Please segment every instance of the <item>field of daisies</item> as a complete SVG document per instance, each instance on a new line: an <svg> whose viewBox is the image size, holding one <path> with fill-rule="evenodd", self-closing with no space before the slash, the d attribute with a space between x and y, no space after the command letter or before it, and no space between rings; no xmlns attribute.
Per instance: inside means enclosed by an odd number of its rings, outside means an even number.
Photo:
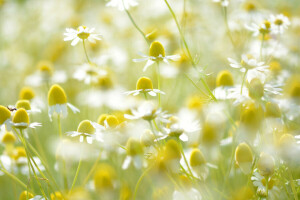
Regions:
<svg viewBox="0 0 300 200"><path fill-rule="evenodd" d="M300 200L300 0L0 0L0 200L7 200L286 200Z"/></svg>

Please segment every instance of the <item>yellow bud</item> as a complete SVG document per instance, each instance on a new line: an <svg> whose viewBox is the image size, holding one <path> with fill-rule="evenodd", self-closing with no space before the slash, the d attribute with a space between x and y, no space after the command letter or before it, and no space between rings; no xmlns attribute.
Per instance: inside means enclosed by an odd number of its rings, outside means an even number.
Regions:
<svg viewBox="0 0 300 200"><path fill-rule="evenodd" d="M14 151L14 159L17 160L21 157L26 157L26 152L24 148L22 147L16 147Z"/></svg>
<svg viewBox="0 0 300 200"><path fill-rule="evenodd" d="M97 123L103 126L104 126L104 122L106 119L108 115L106 114L102 114L98 117L97 122Z"/></svg>
<svg viewBox="0 0 300 200"><path fill-rule="evenodd" d="M190 164L192 168L195 167L200 166L206 163L206 161L202 152L198 149L193 149L193 150L190 157Z"/></svg>
<svg viewBox="0 0 300 200"><path fill-rule="evenodd" d="M24 108L26 110L31 110L31 106L29 101L27 100L21 100L17 101L15 106L17 109Z"/></svg>
<svg viewBox="0 0 300 200"><path fill-rule="evenodd" d="M155 138L152 132L153 131L146 129L148 130L145 130L141 136L140 140L141 144L142 144L147 147L152 145L154 142Z"/></svg>
<svg viewBox="0 0 300 200"><path fill-rule="evenodd" d="M275 165L275 164L274 160L272 156L263 152L260 155L260 157L257 164L257 169L258 167L259 172L262 176L269 177L274 173Z"/></svg>
<svg viewBox="0 0 300 200"><path fill-rule="evenodd" d="M7 132L3 135L2 139L2 143L6 144L10 144L15 142L16 140L16 139L15 135L11 132Z"/></svg>
<svg viewBox="0 0 300 200"><path fill-rule="evenodd" d="M266 109L265 116L268 117L272 117L277 118L281 117L281 112L279 107L278 104L276 104L272 102L267 102L266 105Z"/></svg>
<svg viewBox="0 0 300 200"><path fill-rule="evenodd" d="M56 84L54 85L50 88L50 89L48 93L48 102L49 106L52 106L58 104L66 104L67 102L67 97L65 93L65 92L62 87Z"/></svg>
<svg viewBox="0 0 300 200"><path fill-rule="evenodd" d="M15 123L26 123L27 125L18 126L18 128L23 129L28 127L29 123L29 118L28 114L25 109L21 108L19 109L18 109L14 115L12 120L14 124Z"/></svg>
<svg viewBox="0 0 300 200"><path fill-rule="evenodd" d="M31 193L26 191L23 191L20 195L19 200L27 200L27 195L28 197L28 199L30 199L34 197L35 196Z"/></svg>
<svg viewBox="0 0 300 200"><path fill-rule="evenodd" d="M249 96L254 99L260 99L264 94L264 86L261 81L257 78L253 78L249 84Z"/></svg>
<svg viewBox="0 0 300 200"><path fill-rule="evenodd" d="M101 164L98 168L96 172L95 171L94 180L94 185L97 191L98 190L109 190L113 189L113 181L116 175L115 172L114 168L107 164Z"/></svg>
<svg viewBox="0 0 300 200"><path fill-rule="evenodd" d="M247 143L242 143L238 145L235 151L235 159L240 168L245 174L249 174L250 173L252 169L253 155L251 150Z"/></svg>
<svg viewBox="0 0 300 200"><path fill-rule="evenodd" d="M42 61L38 63L38 68L44 75L51 76L53 73L52 63L51 63L47 61Z"/></svg>
<svg viewBox="0 0 300 200"><path fill-rule="evenodd" d="M11 113L9 109L8 108L1 105L0 106L0 125L2 125L5 121L11 117Z"/></svg>
<svg viewBox="0 0 300 200"><path fill-rule="evenodd" d="M191 109L201 110L201 109L203 105L203 99L201 99L201 97L197 95L192 95L194 96L189 97L187 103L188 108Z"/></svg>
<svg viewBox="0 0 300 200"><path fill-rule="evenodd" d="M212 143L217 141L216 140L218 139L218 134L215 126L210 122L206 121L203 126L202 133L202 142L206 144Z"/></svg>
<svg viewBox="0 0 300 200"><path fill-rule="evenodd" d="M104 89L112 88L113 84L113 82L110 76L108 75L103 75L105 76L100 76L98 79L98 86L99 86Z"/></svg>
<svg viewBox="0 0 300 200"><path fill-rule="evenodd" d="M96 130L95 129L94 127L89 120L84 120L81 122L80 123L77 129L77 132L90 134L94 134Z"/></svg>
<svg viewBox="0 0 300 200"><path fill-rule="evenodd" d="M276 61L272 61L271 63L270 61L269 67L270 71L274 73L274 74L278 74L281 70L281 68L280 63Z"/></svg>
<svg viewBox="0 0 300 200"><path fill-rule="evenodd" d="M179 145L175 140L171 139L172 140L168 140L165 146L165 152L164 150L165 160L169 161L167 160L180 159L181 157L181 153Z"/></svg>
<svg viewBox="0 0 300 200"><path fill-rule="evenodd" d="M60 192L55 192L55 194L52 193L50 196L51 200L65 200L65 199Z"/></svg>
<svg viewBox="0 0 300 200"><path fill-rule="evenodd" d="M19 98L22 100L30 100L34 98L35 96L35 94L32 88L30 87L23 87L20 92L19 94Z"/></svg>
<svg viewBox="0 0 300 200"><path fill-rule="evenodd" d="M285 89L287 94L292 98L300 98L300 75L296 75L294 76L289 79Z"/></svg>
<svg viewBox="0 0 300 200"><path fill-rule="evenodd" d="M216 83L217 87L224 86L232 86L234 85L232 73L231 75L230 71L226 70L222 70L224 71L219 72L217 76Z"/></svg>
<svg viewBox="0 0 300 200"><path fill-rule="evenodd" d="M108 115L106 118L106 122L109 127L112 128L116 128L118 126L119 122L118 118L114 115Z"/></svg>
<svg viewBox="0 0 300 200"><path fill-rule="evenodd" d="M147 77L142 77L138 79L136 86L136 90L140 90L140 89L144 90L147 89L151 89L151 90L153 89L153 85L151 79Z"/></svg>
<svg viewBox="0 0 300 200"><path fill-rule="evenodd" d="M126 146L127 152L127 154L130 156L134 156L143 154L143 148L141 144L138 140L132 138L128 139Z"/></svg>
<svg viewBox="0 0 300 200"><path fill-rule="evenodd" d="M264 116L264 112L261 106L256 104L252 102L250 102L243 107L241 113L241 122L249 128L254 129L255 129L259 128L263 120Z"/></svg>
<svg viewBox="0 0 300 200"><path fill-rule="evenodd" d="M161 58L157 58L160 56L165 57L165 50L163 46L160 42L156 41L155 41L151 43L149 51L149 56L154 57L155 57L155 59L160 61L163 59Z"/></svg>

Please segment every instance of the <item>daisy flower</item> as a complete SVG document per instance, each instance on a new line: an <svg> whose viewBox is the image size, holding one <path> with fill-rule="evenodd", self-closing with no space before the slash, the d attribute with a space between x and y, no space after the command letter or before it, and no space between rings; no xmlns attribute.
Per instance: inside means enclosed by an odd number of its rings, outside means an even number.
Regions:
<svg viewBox="0 0 300 200"><path fill-rule="evenodd" d="M219 3L223 6L221 7L228 7L229 3L229 0L213 0L213 2L218 3Z"/></svg>
<svg viewBox="0 0 300 200"><path fill-rule="evenodd" d="M129 139L128 140L126 146L127 155L123 163L122 168L122 169L126 169L130 166L131 162L137 169L141 169L143 165L143 147L139 141L135 139L131 138Z"/></svg>
<svg viewBox="0 0 300 200"><path fill-rule="evenodd" d="M41 111L41 110L37 108L31 107L30 101L26 100L18 100L15 105L15 109L17 109L24 108L28 114L35 113L40 113Z"/></svg>
<svg viewBox="0 0 300 200"><path fill-rule="evenodd" d="M237 62L236 60L229 58L228 59L229 63L230 62L230 67L240 69L241 72L247 72L246 76L246 80L249 82L254 78L258 78L263 82L265 81L266 77L266 73L269 72L269 66L265 65L264 66L264 62L259 62L254 58L250 55L247 55L243 54L242 57L241 62Z"/></svg>
<svg viewBox="0 0 300 200"><path fill-rule="evenodd" d="M95 40L102 40L100 39L102 38L98 37L102 35L93 33L95 29L96 28L91 28L91 29L85 26L79 26L77 30L70 28L66 28L66 33L64 33L65 36L64 41L72 41L71 45L74 46L80 41L83 41L87 39L89 42L94 43L97 41Z"/></svg>
<svg viewBox="0 0 300 200"><path fill-rule="evenodd" d="M79 136L79 141L82 142L86 139L87 143L92 144L94 137L95 132L96 134L97 129L102 129L102 127L98 124L94 122L92 122L88 120L83 120L79 125L76 131L67 132L67 135L72 137L76 137Z"/></svg>
<svg viewBox="0 0 300 200"><path fill-rule="evenodd" d="M149 121L156 119L159 121L167 123L170 122L165 118L167 118L170 116L165 113L167 112L162 112L162 110L160 109L156 109L153 103L149 102L144 102L144 103L140 105L137 109L131 109L131 111L132 115L125 114L124 116L126 119L130 119L134 120L139 119L143 119Z"/></svg>
<svg viewBox="0 0 300 200"><path fill-rule="evenodd" d="M111 0L105 5L108 7L117 7L120 11L124 11L124 7L127 11L130 7L134 7L138 5L137 1L135 0Z"/></svg>
<svg viewBox="0 0 300 200"><path fill-rule="evenodd" d="M250 25L245 25L245 28L251 31L252 33L253 31L253 36L258 36L260 34L265 35L270 33L271 31L271 22L266 20L263 22L259 25L258 25L254 23L253 23Z"/></svg>
<svg viewBox="0 0 300 200"><path fill-rule="evenodd" d="M22 130L28 128L35 128L42 125L41 124L37 122L29 123L29 116L27 112L24 108L19 108L14 114L11 123L12 126Z"/></svg>
<svg viewBox="0 0 300 200"><path fill-rule="evenodd" d="M270 16L271 28L272 33L277 34L281 34L287 29L290 24L290 22L288 18L282 14L278 14L280 15L272 15Z"/></svg>
<svg viewBox="0 0 300 200"><path fill-rule="evenodd" d="M169 55L169 56L165 54L165 50L163 45L159 42L157 41L155 41L151 43L149 50L149 56L142 54L140 55L144 58L137 59L133 59L134 62L142 62L148 60L146 64L143 69L143 71L146 71L148 67L155 63L155 62L159 62L162 61L168 64L169 64L168 60L176 61L179 60L180 56L178 55Z"/></svg>
<svg viewBox="0 0 300 200"><path fill-rule="evenodd" d="M159 93L161 94L165 94L165 93L158 89L153 89L153 87L152 80L150 78L146 77L142 77L138 79L136 86L136 90L130 91L125 92L124 94L129 95L133 94L133 96L134 96L138 95L142 93L146 95L147 94L149 94L151 96L155 96Z"/></svg>
<svg viewBox="0 0 300 200"><path fill-rule="evenodd" d="M62 87L56 84L50 88L50 89L48 93L48 106L49 104L48 114L50 118L51 121L53 116L56 114L60 116L65 117L68 115L67 107L68 107L75 113L80 112L80 110L71 104L67 102L67 97Z"/></svg>
<svg viewBox="0 0 300 200"><path fill-rule="evenodd" d="M218 99L223 100L228 99L229 89L233 87L234 87L233 77L229 70L223 70L218 73L216 80L216 87L213 92L215 97Z"/></svg>
<svg viewBox="0 0 300 200"><path fill-rule="evenodd" d="M11 117L11 112L7 107L0 105L0 128L5 125L6 127L10 125Z"/></svg>
<svg viewBox="0 0 300 200"><path fill-rule="evenodd" d="M90 85L88 84L98 83L99 80L99 76L103 76L107 75L107 71L100 69L94 65L89 63L85 63L77 69L73 75L74 78L80 81L83 81L84 83Z"/></svg>

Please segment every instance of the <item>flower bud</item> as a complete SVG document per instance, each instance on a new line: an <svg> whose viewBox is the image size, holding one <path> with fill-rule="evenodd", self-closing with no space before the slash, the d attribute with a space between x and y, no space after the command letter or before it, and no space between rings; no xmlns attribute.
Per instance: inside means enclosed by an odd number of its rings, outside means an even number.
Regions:
<svg viewBox="0 0 300 200"><path fill-rule="evenodd" d="M54 85L50 88L50 89L48 93L48 102L49 106L52 106L58 104L66 104L67 102L67 97L63 88L60 86L56 84Z"/></svg>
<svg viewBox="0 0 300 200"><path fill-rule="evenodd" d="M257 164L257 169L258 167L259 172L262 176L269 177L274 174L275 164L273 157L270 155L263 152L260 155L260 157Z"/></svg>
<svg viewBox="0 0 300 200"><path fill-rule="evenodd" d="M1 105L0 106L0 125L1 125L7 120L11 117L11 113L9 109L8 108Z"/></svg>
<svg viewBox="0 0 300 200"><path fill-rule="evenodd" d="M157 60L161 61L163 59L158 57L160 56L165 57L165 50L163 46L160 42L156 41L155 41L151 43L149 51L149 56L153 57Z"/></svg>
<svg viewBox="0 0 300 200"><path fill-rule="evenodd" d="M117 117L114 115L108 115L106 118L105 122L107 123L105 125L111 128L115 128L119 125L119 121Z"/></svg>
<svg viewBox="0 0 300 200"><path fill-rule="evenodd" d="M15 106L17 109L24 108L26 110L31 110L31 106L29 101L27 100L21 100L17 101Z"/></svg>
<svg viewBox="0 0 300 200"><path fill-rule="evenodd" d="M31 193L26 191L23 191L20 195L19 200L27 200L27 195L28 197L28 199L30 199L34 197L35 196Z"/></svg>
<svg viewBox="0 0 300 200"><path fill-rule="evenodd" d="M141 90L150 89L152 90L153 89L153 85L151 79L147 77L142 77L138 79L136 86L136 90L140 90L143 89Z"/></svg>
<svg viewBox="0 0 300 200"><path fill-rule="evenodd" d="M32 88L30 87L23 87L20 92L19 94L19 98L22 100L30 100L34 98L35 96L35 94Z"/></svg>
<svg viewBox="0 0 300 200"><path fill-rule="evenodd" d="M217 76L216 83L217 87L224 86L233 86L234 84L232 74L229 72L231 71L225 70L221 71L220 71Z"/></svg>
<svg viewBox="0 0 300 200"><path fill-rule="evenodd" d="M94 134L96 130L95 129L94 127L89 120L84 120L81 122L80 123L77 129L77 132L90 134Z"/></svg>
<svg viewBox="0 0 300 200"><path fill-rule="evenodd" d="M255 78L251 80L249 84L249 96L253 99L260 99L264 94L264 86L261 81L257 78Z"/></svg>
<svg viewBox="0 0 300 200"><path fill-rule="evenodd" d="M18 109L14 115L12 121L16 124L20 124L15 126L17 126L17 128L24 129L28 127L29 123L29 118L28 114L25 109L21 108L19 109Z"/></svg>

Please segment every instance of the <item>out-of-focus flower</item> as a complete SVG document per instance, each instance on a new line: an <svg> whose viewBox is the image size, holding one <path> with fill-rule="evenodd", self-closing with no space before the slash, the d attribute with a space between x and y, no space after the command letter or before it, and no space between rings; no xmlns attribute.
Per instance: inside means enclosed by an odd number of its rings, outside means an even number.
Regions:
<svg viewBox="0 0 300 200"><path fill-rule="evenodd" d="M34 123L29 123L29 116L25 109L24 108L20 108L15 112L11 123L12 125L13 126L19 129L26 129L27 127L32 128L34 128L38 126L41 126L41 123L33 122Z"/></svg>
<svg viewBox="0 0 300 200"><path fill-rule="evenodd" d="M260 34L265 35L270 33L271 31L271 22L266 20L264 21L259 25L258 25L254 23L253 23L250 25L245 25L246 29L247 29L253 32L253 36L258 36Z"/></svg>
<svg viewBox="0 0 300 200"><path fill-rule="evenodd" d="M117 7L120 11L124 11L124 7L127 11L130 7L134 7L138 5L137 1L135 0L110 0L106 5L106 6L111 7Z"/></svg>
<svg viewBox="0 0 300 200"><path fill-rule="evenodd" d="M140 78L139 78L136 84L136 90L130 91L125 92L124 94L128 95L133 94L133 96L135 96L141 93L148 94L152 96L156 96L158 94L156 93L164 94L166 94L165 93L158 89L153 89L153 85L151 79L147 77L142 77Z"/></svg>
<svg viewBox="0 0 300 200"><path fill-rule="evenodd" d="M148 60L146 64L143 69L143 71L146 71L148 67L155 63L155 62L159 62L162 61L168 64L169 64L168 60L172 60L175 61L179 60L180 56L178 55L169 55L169 56L165 54L165 50L163 45L159 42L157 41L155 41L151 43L149 50L149 56L141 54L141 56L144 58L137 59L133 59L134 62L142 62Z"/></svg>
<svg viewBox="0 0 300 200"><path fill-rule="evenodd" d="M253 155L251 150L247 143L242 143L238 145L235 151L235 159L236 161L243 173L248 174L250 173L252 169Z"/></svg>
<svg viewBox="0 0 300 200"><path fill-rule="evenodd" d="M80 81L82 81L86 84L93 84L98 83L99 79L99 77L107 75L107 71L105 70L103 70L98 67L94 65L89 63L86 63L81 66L78 67L73 75L74 78Z"/></svg>
<svg viewBox="0 0 300 200"><path fill-rule="evenodd" d="M221 7L228 7L229 3L229 0L213 0L213 2L218 3L219 3L223 6Z"/></svg>
<svg viewBox="0 0 300 200"><path fill-rule="evenodd" d="M74 46L80 41L88 40L89 42L94 43L97 41L95 40L102 40L100 39L102 38L98 37L102 35L93 33L95 29L96 28L91 28L91 29L85 26L79 26L77 30L70 28L66 28L66 33L64 33L65 36L64 41L68 41L72 40L72 41L71 45Z"/></svg>
<svg viewBox="0 0 300 200"><path fill-rule="evenodd" d="M139 141L135 139L131 138L129 139L128 139L126 147L127 155L123 163L122 167L123 169L127 169L132 162L133 164L137 169L141 169L143 165L143 147Z"/></svg>
<svg viewBox="0 0 300 200"><path fill-rule="evenodd" d="M272 23L271 28L272 33L277 34L281 34L287 29L290 24L290 22L288 18L282 14L278 14L280 15L271 15L270 18L270 22Z"/></svg>

